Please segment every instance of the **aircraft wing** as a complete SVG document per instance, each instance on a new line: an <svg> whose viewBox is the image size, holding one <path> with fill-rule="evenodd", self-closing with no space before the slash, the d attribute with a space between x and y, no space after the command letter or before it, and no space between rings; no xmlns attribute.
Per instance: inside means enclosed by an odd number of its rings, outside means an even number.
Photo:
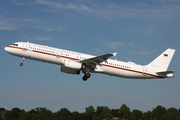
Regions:
<svg viewBox="0 0 180 120"><path fill-rule="evenodd" d="M85 63L88 65L95 65L99 64L104 61L106 61L109 57L114 56L116 56L117 52L115 53L110 53L98 56L87 59L79 61Z"/></svg>

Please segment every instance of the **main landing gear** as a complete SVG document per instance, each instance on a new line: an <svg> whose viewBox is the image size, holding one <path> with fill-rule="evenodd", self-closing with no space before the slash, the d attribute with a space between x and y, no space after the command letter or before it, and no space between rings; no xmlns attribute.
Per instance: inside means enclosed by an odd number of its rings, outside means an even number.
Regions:
<svg viewBox="0 0 180 120"><path fill-rule="evenodd" d="M83 81L85 81L92 76L91 75L89 72L89 67L85 65L87 64L83 63L82 62L82 66L81 69L84 74L84 76L82 78Z"/></svg>
<svg viewBox="0 0 180 120"><path fill-rule="evenodd" d="M20 65L20 66L24 66L23 65L25 58L23 57L21 62Z"/></svg>
<svg viewBox="0 0 180 120"><path fill-rule="evenodd" d="M92 76L91 75L89 72L85 73L87 72L83 72L84 74L83 78L82 76L83 81L85 81Z"/></svg>

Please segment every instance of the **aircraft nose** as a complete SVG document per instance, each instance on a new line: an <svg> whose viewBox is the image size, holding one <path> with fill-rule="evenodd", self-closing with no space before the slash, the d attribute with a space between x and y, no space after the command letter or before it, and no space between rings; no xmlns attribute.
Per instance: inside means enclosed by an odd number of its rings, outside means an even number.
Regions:
<svg viewBox="0 0 180 120"><path fill-rule="evenodd" d="M10 52L10 48L7 47L7 46L3 49L7 52Z"/></svg>
<svg viewBox="0 0 180 120"><path fill-rule="evenodd" d="M7 51L7 47L5 47L4 50Z"/></svg>

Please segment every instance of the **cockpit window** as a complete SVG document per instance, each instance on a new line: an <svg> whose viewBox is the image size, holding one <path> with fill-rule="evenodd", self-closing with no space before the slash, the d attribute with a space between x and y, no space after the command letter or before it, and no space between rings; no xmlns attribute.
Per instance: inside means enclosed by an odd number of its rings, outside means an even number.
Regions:
<svg viewBox="0 0 180 120"><path fill-rule="evenodd" d="M14 46L18 46L18 44L11 44Z"/></svg>

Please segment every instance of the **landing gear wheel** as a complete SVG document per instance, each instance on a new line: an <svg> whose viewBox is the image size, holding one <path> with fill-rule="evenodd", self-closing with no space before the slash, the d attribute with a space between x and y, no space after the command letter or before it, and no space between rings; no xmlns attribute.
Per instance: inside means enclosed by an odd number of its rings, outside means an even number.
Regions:
<svg viewBox="0 0 180 120"><path fill-rule="evenodd" d="M20 63L20 66L23 66L23 63Z"/></svg>
<svg viewBox="0 0 180 120"><path fill-rule="evenodd" d="M84 80L82 81L85 81L92 76L91 75L88 71L88 73L84 73L84 75L82 79Z"/></svg>
<svg viewBox="0 0 180 120"><path fill-rule="evenodd" d="M85 75L88 79L89 77L90 79L91 75L90 73L86 73Z"/></svg>
<svg viewBox="0 0 180 120"><path fill-rule="evenodd" d="M85 80L89 79L85 76L83 76L82 80L83 78L83 81L87 81Z"/></svg>

